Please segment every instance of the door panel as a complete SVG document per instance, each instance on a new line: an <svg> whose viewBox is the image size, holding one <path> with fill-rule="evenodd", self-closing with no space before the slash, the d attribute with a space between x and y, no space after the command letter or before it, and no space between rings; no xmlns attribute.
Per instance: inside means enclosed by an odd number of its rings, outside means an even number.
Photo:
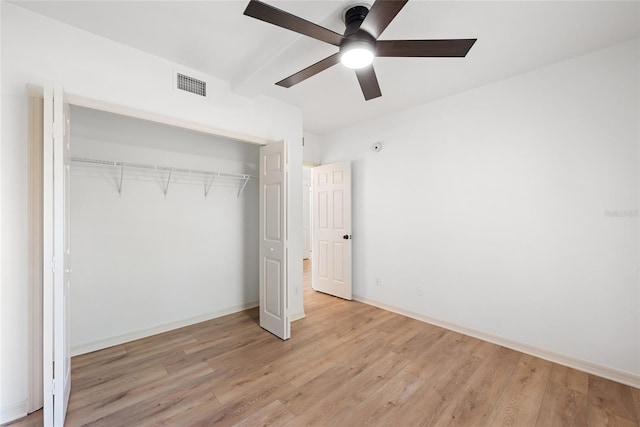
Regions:
<svg viewBox="0 0 640 427"><path fill-rule="evenodd" d="M317 257L315 257L315 261L313 262L312 267L317 271L317 275L323 279L328 279L328 262L327 258L329 253L327 241L319 241L317 247Z"/></svg>
<svg viewBox="0 0 640 427"><path fill-rule="evenodd" d="M286 238L286 200L287 179L285 149L285 142L279 142L270 144L261 148L260 153L260 267L260 326L282 339L288 339L290 335L290 324L287 309L288 298L286 269L287 265Z"/></svg>
<svg viewBox="0 0 640 427"><path fill-rule="evenodd" d="M345 218L344 205L344 191L338 190L333 192L333 225L334 229L339 230L344 230L344 222Z"/></svg>
<svg viewBox="0 0 640 427"><path fill-rule="evenodd" d="M281 294L280 290L282 263L277 260L265 258L265 282L266 304L266 313L272 316L280 316L282 311L280 306Z"/></svg>
<svg viewBox="0 0 640 427"><path fill-rule="evenodd" d="M281 202L280 197L282 193L282 187L281 183L265 184L265 198L266 208L265 213L266 217L265 222L265 239L274 242L281 242L282 238L281 233L281 223L280 219L283 214L281 210Z"/></svg>
<svg viewBox="0 0 640 427"><path fill-rule="evenodd" d="M342 284L345 282L344 271L344 260L346 255L345 253L346 251L345 244L341 242L336 242L333 247L334 261L333 263L334 267L334 280Z"/></svg>
<svg viewBox="0 0 640 427"><path fill-rule="evenodd" d="M350 163L346 162L326 165L314 168L314 183L313 187L314 199L314 239L312 272L312 287L316 290L347 299L352 299L351 268L351 180Z"/></svg>
<svg viewBox="0 0 640 427"><path fill-rule="evenodd" d="M327 196L329 195L325 192L319 192L317 196L317 226L321 229L327 229L329 226L329 217L328 208L329 206Z"/></svg>

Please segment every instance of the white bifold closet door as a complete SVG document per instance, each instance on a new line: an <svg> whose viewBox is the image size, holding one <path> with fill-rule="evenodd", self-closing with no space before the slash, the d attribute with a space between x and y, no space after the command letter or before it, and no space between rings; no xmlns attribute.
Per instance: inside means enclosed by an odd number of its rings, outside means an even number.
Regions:
<svg viewBox="0 0 640 427"><path fill-rule="evenodd" d="M259 270L260 304L260 326L282 339L290 339L290 323L288 313L287 258L287 175L286 146L285 141L268 144L260 149L260 175L259 180L260 196L259 254L260 262Z"/></svg>
<svg viewBox="0 0 640 427"><path fill-rule="evenodd" d="M63 90L60 85L47 85L44 89L44 98L43 199L43 258L43 344L44 426L63 427L67 409L71 385L69 294L71 277L70 256L70 199L69 195L70 181L70 156L69 105L65 104Z"/></svg>

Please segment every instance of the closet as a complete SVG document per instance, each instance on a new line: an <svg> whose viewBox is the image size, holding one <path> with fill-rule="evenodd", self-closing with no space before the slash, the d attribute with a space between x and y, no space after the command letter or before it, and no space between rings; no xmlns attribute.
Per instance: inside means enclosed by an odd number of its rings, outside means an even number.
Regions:
<svg viewBox="0 0 640 427"><path fill-rule="evenodd" d="M259 304L259 210L258 183L260 150L258 145L236 141L162 124L76 106L71 106L71 196L70 200L73 283L71 289L70 338L72 356L255 306Z"/></svg>

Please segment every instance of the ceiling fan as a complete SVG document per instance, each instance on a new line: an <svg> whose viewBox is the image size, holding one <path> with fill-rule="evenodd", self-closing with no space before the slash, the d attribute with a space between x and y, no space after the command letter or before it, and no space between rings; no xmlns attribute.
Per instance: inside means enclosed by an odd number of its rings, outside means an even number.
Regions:
<svg viewBox="0 0 640 427"><path fill-rule="evenodd" d="M345 11L344 18L346 29L343 35L340 34L257 0L250 1L243 14L339 47L338 52L276 83L276 85L289 88L341 62L344 66L354 69L365 99L367 101L381 96L381 90L372 64L374 57L465 57L477 39L408 40L379 40L377 39L409 0L376 0L371 7L360 5L351 6Z"/></svg>

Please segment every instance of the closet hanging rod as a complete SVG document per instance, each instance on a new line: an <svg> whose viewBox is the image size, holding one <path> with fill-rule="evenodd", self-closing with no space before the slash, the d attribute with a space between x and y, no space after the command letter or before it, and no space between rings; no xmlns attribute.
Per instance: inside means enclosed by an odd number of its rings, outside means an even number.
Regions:
<svg viewBox="0 0 640 427"><path fill-rule="evenodd" d="M218 176L231 177L241 179L258 178L257 176L246 174L199 170L156 165L152 165L140 163L117 161L113 161L97 159L76 157L71 157L71 162L92 164L108 166L132 168L173 172L192 174L197 174Z"/></svg>

